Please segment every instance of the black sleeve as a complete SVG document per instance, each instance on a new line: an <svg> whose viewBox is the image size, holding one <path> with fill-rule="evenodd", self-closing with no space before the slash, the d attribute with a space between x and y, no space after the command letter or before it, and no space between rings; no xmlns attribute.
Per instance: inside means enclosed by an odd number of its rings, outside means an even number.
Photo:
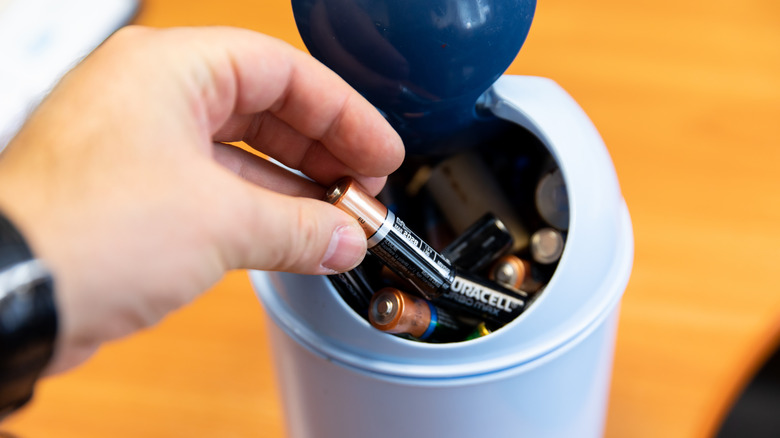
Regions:
<svg viewBox="0 0 780 438"><path fill-rule="evenodd" d="M13 224L0 212L0 420L4 417L26 403L32 396L34 386L41 373L52 357L57 330L57 317L54 296L54 284L51 276L42 263L35 258L23 237Z"/></svg>

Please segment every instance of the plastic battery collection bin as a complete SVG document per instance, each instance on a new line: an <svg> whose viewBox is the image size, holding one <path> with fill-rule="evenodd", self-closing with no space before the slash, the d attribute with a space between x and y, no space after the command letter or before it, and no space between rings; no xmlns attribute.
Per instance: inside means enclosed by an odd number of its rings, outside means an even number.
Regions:
<svg viewBox="0 0 780 438"><path fill-rule="evenodd" d="M598 437L603 433L619 304L632 268L633 240L631 224L610 157L596 129L574 100L552 80L534 77L500 76L515 54L498 62L504 64L482 89L464 100L478 101L480 116L518 127L544 147L560 169L568 195L569 223L565 246L551 279L523 313L497 331L476 339L439 344L414 341L380 332L346 303L327 277L252 271L251 279L269 317L269 331L289 436L296 437L546 437ZM298 15L315 13L319 4L337 0L303 0L293 5L300 30L311 51L339 73L340 63L318 53L305 33L310 25ZM411 147L424 147L428 140L416 125L410 134L403 122L394 124ZM385 3L378 17L358 1L338 0L339 5L357 4L377 28L389 15ZM371 100L390 118L404 114L396 100L382 100L382 96ZM481 129L449 113L452 131L477 132ZM463 4L497 8L507 2L454 0L439 2L447 6ZM477 148L490 148L471 135L456 135ZM517 52L530 26L530 15L527 19L516 46L506 50ZM515 24L517 17L501 14L502 19ZM459 103L443 111L462 111ZM534 3L525 1L520 6L530 7L532 15ZM338 26L331 26L331 32L338 35ZM494 26L488 37L497 38ZM393 42L392 34L383 40ZM506 32L518 32L516 26Z"/></svg>

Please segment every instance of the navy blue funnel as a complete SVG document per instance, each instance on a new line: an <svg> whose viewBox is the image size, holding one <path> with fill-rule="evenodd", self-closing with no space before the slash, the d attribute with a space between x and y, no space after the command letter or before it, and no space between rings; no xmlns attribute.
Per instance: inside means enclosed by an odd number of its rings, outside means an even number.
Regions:
<svg viewBox="0 0 780 438"><path fill-rule="evenodd" d="M512 62L527 37L536 5L536 0L292 0L294 15L300 33L311 54L336 72L383 112L402 137L409 152L413 154L440 152L450 146L444 144L467 133L473 134L480 119L475 108L478 97L493 84Z"/></svg>

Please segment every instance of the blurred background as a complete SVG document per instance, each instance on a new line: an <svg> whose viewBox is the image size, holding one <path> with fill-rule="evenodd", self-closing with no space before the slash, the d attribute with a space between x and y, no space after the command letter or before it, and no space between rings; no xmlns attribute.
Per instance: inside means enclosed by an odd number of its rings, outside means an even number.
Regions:
<svg viewBox="0 0 780 438"><path fill-rule="evenodd" d="M634 224L636 247L634 270L622 304L606 437L715 437L731 411L727 429L720 436L780 436L776 416L780 413L778 365L767 365L750 391L743 391L777 348L780 332L780 181L780 3L772 0L719 1L689 0L588 1L541 0L526 44L507 73L550 77L568 91L594 120L612 156ZM0 426L0 437L183 437L187 436L282 437L285 433L265 332L266 319L244 272L232 273L192 305L147 331L104 347L90 362L73 372L42 381L32 404ZM281 0L204 0L86 1L0 0L0 143L9 134L60 73L124 22L162 27L186 25L232 25L258 30L305 50L296 29L290 4ZM743 394L747 409L731 409Z"/></svg>

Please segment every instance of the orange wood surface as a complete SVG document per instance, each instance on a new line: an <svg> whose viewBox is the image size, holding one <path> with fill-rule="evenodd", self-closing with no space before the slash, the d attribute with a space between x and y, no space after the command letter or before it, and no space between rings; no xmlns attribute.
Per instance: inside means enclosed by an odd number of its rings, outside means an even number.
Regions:
<svg viewBox="0 0 780 438"><path fill-rule="evenodd" d="M719 1L689 0L589 1L541 0L528 42L508 73L545 76L556 80L579 102L597 125L612 155L634 223L636 243L635 267L622 307L606 436L614 438L673 437L700 438L712 436L734 397L780 337L780 225L780 3L773 0ZM284 437L282 413L271 365L264 315L243 272L231 274L192 305L145 332L104 347L91 361L73 372L43 381L29 407L0 425L0 432L19 437ZM221 24L252 28L280 38L302 49L288 2L281 0L224 0L220 1L146 0L136 22L156 26Z"/></svg>

